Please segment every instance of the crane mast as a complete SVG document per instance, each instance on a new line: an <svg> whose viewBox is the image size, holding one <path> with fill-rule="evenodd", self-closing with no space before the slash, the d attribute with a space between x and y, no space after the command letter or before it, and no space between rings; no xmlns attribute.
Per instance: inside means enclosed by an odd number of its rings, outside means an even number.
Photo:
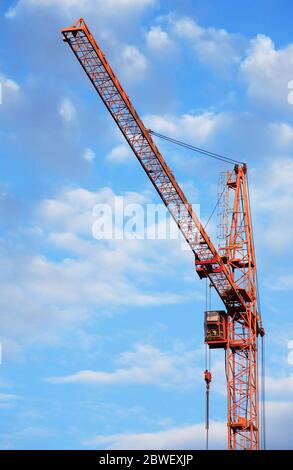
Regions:
<svg viewBox="0 0 293 470"><path fill-rule="evenodd" d="M210 348L221 347L226 350L226 364L228 407L228 446L232 449L259 449L257 362L257 337L264 334L257 308L257 294L256 267L247 186L245 165L237 165L227 178L227 188L235 193L231 225L226 242L225 253L217 250L183 192L154 142L149 131L144 125L91 33L84 20L80 18L72 26L62 29L63 40L67 42L113 118L161 198L168 209L186 241L194 254L196 271L201 279L206 278L218 293L226 309L219 321L221 333L219 339L211 338L206 334L205 340ZM206 322L206 331L210 326Z"/></svg>

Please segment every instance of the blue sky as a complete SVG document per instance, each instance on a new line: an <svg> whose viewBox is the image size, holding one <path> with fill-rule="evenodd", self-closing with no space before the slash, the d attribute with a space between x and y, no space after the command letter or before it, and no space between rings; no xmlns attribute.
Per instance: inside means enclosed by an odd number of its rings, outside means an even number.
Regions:
<svg viewBox="0 0 293 470"><path fill-rule="evenodd" d="M0 449L77 448L203 448L204 382L203 312L205 308L205 285L195 276L192 254L181 249L179 240L98 241L92 237L93 207L99 203L112 203L115 196L124 196L128 202L147 204L160 201L67 46L62 41L59 31L83 15L145 123L156 131L248 162L263 315L266 330L267 362L267 439L269 448L292 448L292 437L288 430L293 418L293 361L289 351L293 349L292 296L293 277L292 260L293 106L288 103L288 83L293 79L292 2L267 0L239 2L209 0L205 1L113 0L22 0L1 2L0 81L3 89L0 110L1 164L0 197L0 304L2 359L0 370ZM158 142L166 159L190 200L200 205L201 218L206 221L216 201L218 174L227 167ZM226 408L223 351L213 352L212 361L211 447L226 448ZM214 236L216 223L214 218L208 228ZM221 305L213 297L213 308Z"/></svg>

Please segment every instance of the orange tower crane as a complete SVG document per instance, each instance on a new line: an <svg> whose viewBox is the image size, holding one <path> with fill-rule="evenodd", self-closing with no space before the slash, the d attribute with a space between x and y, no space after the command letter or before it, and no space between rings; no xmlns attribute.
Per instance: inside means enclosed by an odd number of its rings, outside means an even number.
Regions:
<svg viewBox="0 0 293 470"><path fill-rule="evenodd" d="M228 415L228 448L233 449L259 449L259 410L257 357L258 351L258 336L265 335L257 305L257 289L256 266L247 183L247 169L245 164L235 165L234 170L227 174L226 188L234 193L231 222L224 245L221 250L217 250L187 199L153 140L150 132L144 125L91 33L84 20L80 18L72 26L62 29L63 40L67 42L125 138L164 203L167 207L193 253L195 258L195 267L200 279L206 279L217 292L225 307L225 311L207 311L205 321L205 341L209 348L224 348L226 360ZM207 388L210 384L211 377L206 370L205 377Z"/></svg>

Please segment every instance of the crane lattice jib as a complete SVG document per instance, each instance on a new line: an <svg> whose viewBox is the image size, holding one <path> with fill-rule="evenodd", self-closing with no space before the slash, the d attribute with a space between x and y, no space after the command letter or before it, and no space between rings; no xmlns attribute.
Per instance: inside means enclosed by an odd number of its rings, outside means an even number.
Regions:
<svg viewBox="0 0 293 470"><path fill-rule="evenodd" d="M128 97L82 18L68 28L62 29L63 38L70 46L116 123L168 209L195 256L197 267L201 267L217 291L228 310L232 308L238 310L240 315L246 308L246 301L243 297L243 293L237 287L224 263L184 194L155 144L149 132L143 124Z"/></svg>

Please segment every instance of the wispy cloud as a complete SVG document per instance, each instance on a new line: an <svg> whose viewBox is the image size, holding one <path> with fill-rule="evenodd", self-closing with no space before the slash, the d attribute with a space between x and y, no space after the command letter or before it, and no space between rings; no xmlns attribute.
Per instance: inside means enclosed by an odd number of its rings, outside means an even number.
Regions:
<svg viewBox="0 0 293 470"><path fill-rule="evenodd" d="M205 142L212 137L216 133L228 127L229 126L230 118L228 114L222 113L215 113L211 111L207 111L200 114L185 114L177 116L175 115L147 115L143 117L146 125L155 131L171 135L176 138L184 139L192 143L201 143Z"/></svg>
<svg viewBox="0 0 293 470"><path fill-rule="evenodd" d="M85 148L85 149L82 155L83 159L87 161L88 162L93 162L96 156L94 151L90 148Z"/></svg>
<svg viewBox="0 0 293 470"><path fill-rule="evenodd" d="M127 449L131 450L138 449L205 449L205 426L203 422L198 424L177 426L166 430L142 433L136 432L121 433L106 435L98 435L83 442L83 446L111 449ZM293 444L291 435L288 431L292 417L292 402L267 402L267 449L292 449ZM225 449L227 446L227 424L223 421L217 421L211 420L209 433L210 441L209 449Z"/></svg>
<svg viewBox="0 0 293 470"><path fill-rule="evenodd" d="M34 249L27 254L24 246L19 248L16 256L7 252L7 244L2 245L1 258L5 276L1 285L2 332L10 341L16 339L21 343L28 341L40 341L44 343L54 341L62 332L63 326L69 327L86 321L93 311L103 314L105 307L112 312L117 308L124 306L145 308L149 306L170 305L191 300L195 295L194 290L182 293L161 289L156 282L157 275L167 263L169 275L176 271L178 258L161 257L160 241L128 240L111 240L104 242L97 242L92 235L92 227L94 220L92 213L94 205L100 203L113 204L115 195L109 187L96 192L92 192L83 188L69 189L65 188L53 198L41 200L37 206L31 223L21 229L20 233L33 238L37 244L43 247L40 251ZM125 200L131 202L141 202L144 198L143 194L125 193ZM51 258L44 252L52 249L59 254L55 260ZM174 250L174 246L170 240L166 245L166 249ZM145 251L145 242L149 243L149 249ZM187 260L188 255L181 256L181 266L183 258ZM13 285L9 280L11 275L14 279ZM179 240L173 242L180 244Z"/></svg>
<svg viewBox="0 0 293 470"><path fill-rule="evenodd" d="M48 382L58 384L74 383L97 384L128 384L132 383L143 384L155 384L163 386L173 386L183 388L189 387L194 381L196 376L199 375L196 371L195 360L198 355L195 351L187 351L182 349L170 351L162 351L148 344L138 344L133 351L122 352L115 362L124 365L111 372L85 370L79 371L71 375L56 377L50 377L46 379Z"/></svg>
<svg viewBox="0 0 293 470"><path fill-rule="evenodd" d="M8 393L4 393L0 392L0 408L9 408L15 405L18 400L20 400L21 397L19 395Z"/></svg>
<svg viewBox="0 0 293 470"><path fill-rule="evenodd" d="M222 28L204 27L199 24L192 18L188 16L176 17L174 14L169 17L169 27L170 31L174 37L188 44L192 49L196 58L201 62L213 69L217 71L217 73L227 71L231 66L239 64L246 47L247 41L245 37L240 34L230 33Z"/></svg>
<svg viewBox="0 0 293 470"><path fill-rule="evenodd" d="M115 16L140 11L147 7L154 5L157 0L109 0L105 2L101 0L63 0L61 4L58 0L18 0L15 5L6 11L6 17L12 19L26 11L37 11L49 9L54 9L58 8L63 13L67 15L80 15L80 10L87 14L98 14Z"/></svg>
<svg viewBox="0 0 293 470"><path fill-rule="evenodd" d="M175 45L167 32L162 29L161 26L152 26L149 30L146 35L146 41L148 46L152 51L165 54L169 51L174 53L174 49Z"/></svg>
<svg viewBox="0 0 293 470"><path fill-rule="evenodd" d="M60 104L59 110L59 114L62 120L66 123L70 123L76 120L76 110L73 104L68 98L64 98Z"/></svg>
<svg viewBox="0 0 293 470"><path fill-rule="evenodd" d="M108 435L99 435L91 439L84 441L84 445L87 446L111 449L127 449L125 450L144 449L148 450L157 449L204 449L205 445L205 434L204 423L199 424L180 426L166 430L154 432L136 433L124 433ZM225 448L226 423L214 421L210 423L210 449L216 449Z"/></svg>
<svg viewBox="0 0 293 470"><path fill-rule="evenodd" d="M131 155L131 150L127 145L123 144L122 144L115 147L107 154L106 159L108 161L111 163L121 163L130 162L134 160L134 156Z"/></svg>

